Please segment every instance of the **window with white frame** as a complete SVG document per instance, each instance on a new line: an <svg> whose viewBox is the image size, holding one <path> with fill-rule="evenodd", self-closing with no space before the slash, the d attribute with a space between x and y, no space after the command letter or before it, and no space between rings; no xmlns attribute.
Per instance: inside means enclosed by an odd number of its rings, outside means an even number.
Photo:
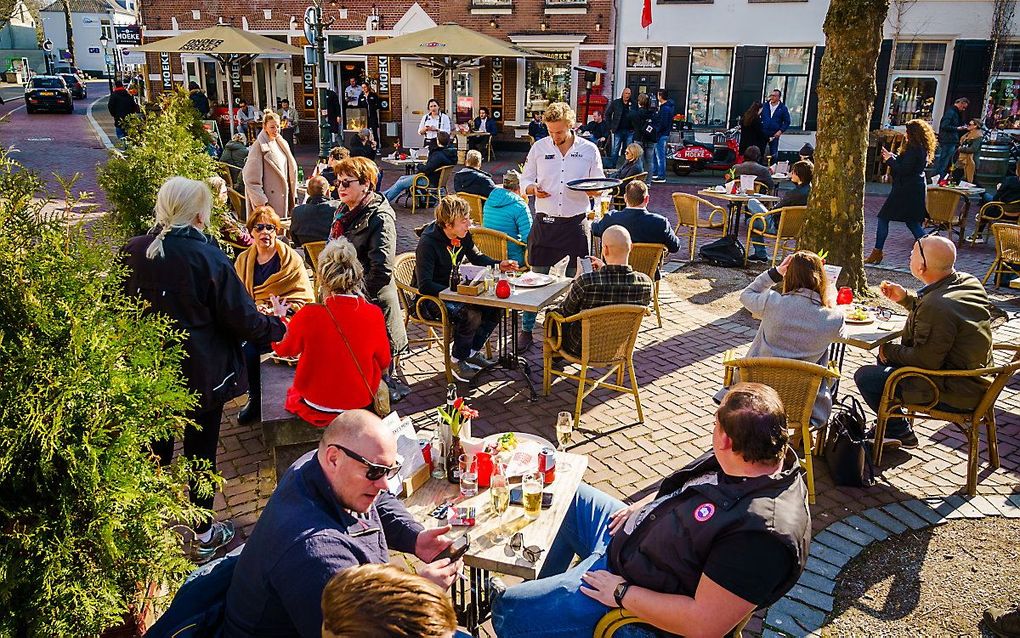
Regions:
<svg viewBox="0 0 1020 638"><path fill-rule="evenodd" d="M812 59L812 48L769 48L764 95L766 99L773 90L778 89L782 92L782 98L790 113L791 127L798 128L803 126L807 102L809 77Z"/></svg>
<svg viewBox="0 0 1020 638"><path fill-rule="evenodd" d="M698 126L726 126L730 94L733 59L734 52L732 48L694 48L692 53L687 112L691 123Z"/></svg>
<svg viewBox="0 0 1020 638"><path fill-rule="evenodd" d="M947 48L947 42L896 42L893 66L894 73L890 89L890 97L888 109L888 123L892 126L902 126L912 119L922 119L932 122L940 82L943 78Z"/></svg>
<svg viewBox="0 0 1020 638"><path fill-rule="evenodd" d="M544 111L548 104L561 101L569 104L571 100L571 61L572 55L570 51L543 51L544 59L527 59L525 65L525 112L530 113L536 111Z"/></svg>

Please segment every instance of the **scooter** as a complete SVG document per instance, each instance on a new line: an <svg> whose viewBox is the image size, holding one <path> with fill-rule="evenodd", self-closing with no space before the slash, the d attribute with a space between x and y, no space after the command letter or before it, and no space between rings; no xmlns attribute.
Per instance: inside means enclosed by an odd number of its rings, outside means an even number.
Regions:
<svg viewBox="0 0 1020 638"><path fill-rule="evenodd" d="M673 145L667 144L667 157L674 161L673 170L676 175L685 176L694 171L706 170L727 170L741 161L739 150L739 126L713 134L713 144L702 143L695 140L691 129L681 130L679 141Z"/></svg>

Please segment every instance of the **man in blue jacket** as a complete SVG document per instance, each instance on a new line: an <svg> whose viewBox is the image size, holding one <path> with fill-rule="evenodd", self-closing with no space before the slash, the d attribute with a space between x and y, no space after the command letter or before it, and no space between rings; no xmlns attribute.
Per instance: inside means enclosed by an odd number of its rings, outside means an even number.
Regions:
<svg viewBox="0 0 1020 638"><path fill-rule="evenodd" d="M323 619L320 600L326 584L336 572L361 564L389 562L389 549L412 553L424 561L431 561L452 542L442 535L451 529L447 526L426 530L414 520L400 501L387 491L387 478L395 476L400 467L394 435L379 417L365 410L350 410L337 417L326 429L317 450L299 459L285 474L262 513L237 562L226 600L224 638L273 636L280 637L320 638ZM443 588L448 588L462 568L462 562L444 559L426 564L418 573Z"/></svg>
<svg viewBox="0 0 1020 638"><path fill-rule="evenodd" d="M658 110L653 120L657 134L652 172L652 182L661 183L665 182L666 164L666 147L676 109L674 101L668 98L668 90L660 88L657 92Z"/></svg>
<svg viewBox="0 0 1020 638"><path fill-rule="evenodd" d="M624 193L624 199L627 207L622 210L613 212L592 224L591 232L595 236L601 237L604 231L612 226L618 225L628 229L633 243L654 243L663 244L671 254L681 249L680 239L676 235L669 221L663 216L646 210L649 200L648 186L643 181L633 180L628 183ZM661 276L657 270L655 280Z"/></svg>
<svg viewBox="0 0 1020 638"><path fill-rule="evenodd" d="M775 161L779 148L779 138L789 127L791 123L791 118L788 108L781 100L782 92L778 89L774 89L771 93L768 101L764 106L761 112L762 128L769 141L767 152Z"/></svg>
<svg viewBox="0 0 1020 638"><path fill-rule="evenodd" d="M941 176L946 174L958 150L961 133L967 129L964 123L963 114L969 106L969 99L962 97L954 101L953 106L948 108L940 121L938 133L938 144L933 165L935 175Z"/></svg>

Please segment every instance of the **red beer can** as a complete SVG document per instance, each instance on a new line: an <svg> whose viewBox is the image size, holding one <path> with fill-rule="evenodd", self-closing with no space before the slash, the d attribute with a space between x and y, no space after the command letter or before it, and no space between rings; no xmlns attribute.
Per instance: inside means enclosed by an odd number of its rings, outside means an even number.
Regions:
<svg viewBox="0 0 1020 638"><path fill-rule="evenodd" d="M418 442L420 447L423 458L425 462L429 467L431 472L432 467L431 450L431 441L426 438L420 438Z"/></svg>
<svg viewBox="0 0 1020 638"><path fill-rule="evenodd" d="M538 471L544 475L544 484L548 485L554 481L555 477L556 453L555 449L548 447L541 448L538 458Z"/></svg>

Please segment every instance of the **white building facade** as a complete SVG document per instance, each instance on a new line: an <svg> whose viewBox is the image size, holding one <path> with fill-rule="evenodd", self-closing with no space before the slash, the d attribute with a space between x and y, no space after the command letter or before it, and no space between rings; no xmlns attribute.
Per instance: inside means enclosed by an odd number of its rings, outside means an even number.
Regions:
<svg viewBox="0 0 1020 638"><path fill-rule="evenodd" d="M74 59L78 68L92 75L103 76L113 72L114 66L121 63L120 54L121 47L116 46L115 28L137 24L134 1L130 0L125 6L111 0L70 0L74 48ZM61 2L57 0L40 11L45 37L52 41L54 56L58 62L66 61L66 53L68 49L65 16ZM109 39L105 52L100 41L104 35Z"/></svg>
<svg viewBox="0 0 1020 638"><path fill-rule="evenodd" d="M805 142L813 142L817 119L817 83L826 43L822 28L829 4L828 0L653 0L651 27L641 28L641 2L619 0L634 7L617 12L614 91L617 96L625 85L636 91L652 91L663 86L697 131L707 132L737 125L741 114L756 100L761 100L775 88L781 89L792 118L791 130L781 139L781 150L795 151ZM972 102L966 117L1006 116L1000 124L1012 128L1009 118L1018 115L1020 92L1020 35L1005 46L1002 61L994 76L991 104L983 105L991 57L992 0L891 0L877 71L877 97L871 127L900 126L916 116L936 123L955 98L966 95ZM891 60L895 40L896 60Z"/></svg>

